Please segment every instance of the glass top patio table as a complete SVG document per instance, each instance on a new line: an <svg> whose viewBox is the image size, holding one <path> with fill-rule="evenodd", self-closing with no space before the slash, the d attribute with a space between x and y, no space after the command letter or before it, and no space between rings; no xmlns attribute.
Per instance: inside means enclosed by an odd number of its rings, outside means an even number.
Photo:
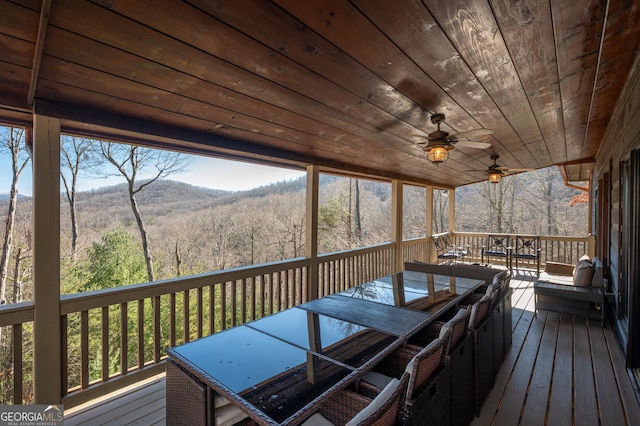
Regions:
<svg viewBox="0 0 640 426"><path fill-rule="evenodd" d="M463 295L468 290L473 290L483 283L483 280L477 279L427 273L416 271L403 271L398 273L383 277L372 281L372 284L395 287L400 286L407 292L415 292L424 294L429 292L429 288L431 284L435 285L435 290L448 290Z"/></svg>
<svg viewBox="0 0 640 426"><path fill-rule="evenodd" d="M169 349L169 354L174 361L198 377L222 395L248 408L254 418L264 424L289 423L292 416L296 416L311 406L332 389L344 386L353 379L361 368L385 356L402 343L399 338L371 328L296 308L291 308L245 325L236 327Z"/></svg>
<svg viewBox="0 0 640 426"><path fill-rule="evenodd" d="M292 308L274 315L268 316L247 324L250 327L256 329L305 349L328 357L338 362L354 368L359 368L385 354L397 339L397 337L368 327L299 308Z"/></svg>

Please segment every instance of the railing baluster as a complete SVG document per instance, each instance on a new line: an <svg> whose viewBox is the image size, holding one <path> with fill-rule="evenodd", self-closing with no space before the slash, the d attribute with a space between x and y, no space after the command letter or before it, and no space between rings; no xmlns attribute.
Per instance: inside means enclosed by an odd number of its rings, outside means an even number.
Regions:
<svg viewBox="0 0 640 426"><path fill-rule="evenodd" d="M256 302L256 279L254 275L252 278L251 276L249 280L250 286L250 294L251 302L250 306L251 310L251 319L254 320L256 319L256 311L257 307Z"/></svg>
<svg viewBox="0 0 640 426"><path fill-rule="evenodd" d="M109 306L104 306L101 310L101 323L102 343L101 348L102 352L101 381L105 382L109 379L110 375L109 366Z"/></svg>
<svg viewBox="0 0 640 426"><path fill-rule="evenodd" d="M188 289L183 292L183 342L185 343L190 341L190 293Z"/></svg>
<svg viewBox="0 0 640 426"><path fill-rule="evenodd" d="M214 335L215 331L215 285L208 285L209 291L209 333Z"/></svg>
<svg viewBox="0 0 640 426"><path fill-rule="evenodd" d="M81 324L80 328L81 342L81 388L83 389L87 389L89 384L89 328L88 311L84 309L81 313Z"/></svg>
<svg viewBox="0 0 640 426"><path fill-rule="evenodd" d="M161 296L155 296L153 300L153 327L154 331L153 336L153 342L154 362L159 364L161 356L160 354L161 350Z"/></svg>
<svg viewBox="0 0 640 426"><path fill-rule="evenodd" d="M201 338L203 334L203 291L202 287L196 288L197 294L197 317L196 319L197 323L197 338Z"/></svg>
<svg viewBox="0 0 640 426"><path fill-rule="evenodd" d="M68 332L68 317L65 313L61 317L61 329L62 367L61 365L62 372L61 395L63 396L67 395L69 386L68 380L69 374L69 368L68 363L69 355Z"/></svg>
<svg viewBox="0 0 640 426"><path fill-rule="evenodd" d="M227 328L226 321L226 291L227 283L222 283L220 286L220 291L221 295L220 300L220 308L221 326L221 330L225 330Z"/></svg>
<svg viewBox="0 0 640 426"><path fill-rule="evenodd" d="M128 373L128 303L120 303L120 369L123 376Z"/></svg>
<svg viewBox="0 0 640 426"><path fill-rule="evenodd" d="M237 283L237 279L229 283L231 291L231 294L229 299L230 303L231 327L235 327L237 324L237 289L236 287Z"/></svg>
<svg viewBox="0 0 640 426"><path fill-rule="evenodd" d="M13 362L13 404L18 405L22 405L23 379L23 341L22 324L14 324L12 327Z"/></svg>
<svg viewBox="0 0 640 426"><path fill-rule="evenodd" d="M139 299L138 302L137 328L137 334L138 356L138 368L141 369L145 366L145 360L144 329L144 299Z"/></svg>
<svg viewBox="0 0 640 426"><path fill-rule="evenodd" d="M172 292L169 296L169 339L170 347L174 347L176 344L176 293Z"/></svg>
<svg viewBox="0 0 640 426"><path fill-rule="evenodd" d="M243 324L247 322L246 295L246 283L245 279L241 279L243 280L238 280L241 282L240 291L240 297L241 301L240 302L241 320Z"/></svg>

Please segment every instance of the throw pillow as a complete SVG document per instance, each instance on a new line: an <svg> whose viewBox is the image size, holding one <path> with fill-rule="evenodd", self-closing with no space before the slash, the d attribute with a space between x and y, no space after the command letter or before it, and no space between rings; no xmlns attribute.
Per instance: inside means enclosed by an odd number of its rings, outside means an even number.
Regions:
<svg viewBox="0 0 640 426"><path fill-rule="evenodd" d="M593 276L594 272L594 268L592 263L586 259L579 260L574 270L573 277L573 286L590 286Z"/></svg>

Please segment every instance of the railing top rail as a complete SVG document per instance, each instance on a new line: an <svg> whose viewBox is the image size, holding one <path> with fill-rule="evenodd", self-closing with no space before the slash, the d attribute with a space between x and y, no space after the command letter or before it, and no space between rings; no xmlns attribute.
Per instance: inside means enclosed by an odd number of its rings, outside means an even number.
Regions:
<svg viewBox="0 0 640 426"><path fill-rule="evenodd" d="M370 253L386 249L394 248L394 244L390 242L386 242L365 247L362 248L352 249L336 252L327 253L318 255L318 260L321 262L327 262L335 260L357 256L363 254Z"/></svg>
<svg viewBox="0 0 640 426"><path fill-rule="evenodd" d="M490 234L493 235L510 235L533 236L538 236L542 239L548 240L567 241L565 240L580 241L588 241L594 237L593 235L579 236L571 236L549 235L540 235L528 233L520 233L514 232L510 233L476 232L455 232L455 235L459 235L485 237Z"/></svg>
<svg viewBox="0 0 640 426"><path fill-rule="evenodd" d="M61 315L66 314L149 298L211 285L222 283L308 266L310 261L304 257L292 260L273 262L260 265L254 265L188 276L126 286L61 296Z"/></svg>
<svg viewBox="0 0 640 426"><path fill-rule="evenodd" d="M33 321L34 311L34 303L29 301L30 302L23 302L14 304L2 305L0 307L0 327L9 326L23 323Z"/></svg>

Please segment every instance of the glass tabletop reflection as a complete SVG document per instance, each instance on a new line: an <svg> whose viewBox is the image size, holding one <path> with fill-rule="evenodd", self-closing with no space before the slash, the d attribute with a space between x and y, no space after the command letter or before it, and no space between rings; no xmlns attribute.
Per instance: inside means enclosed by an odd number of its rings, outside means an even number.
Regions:
<svg viewBox="0 0 640 426"><path fill-rule="evenodd" d="M353 370L321 357L301 348L247 326L240 326L170 349L170 353L177 360L188 365L195 371L214 384L219 384L240 396L250 404L279 423L285 420L352 373Z"/></svg>
<svg viewBox="0 0 640 426"><path fill-rule="evenodd" d="M328 357L355 368L360 367L390 346L397 338L381 331L340 319L298 308L292 308L252 322L248 326L298 346L302 348Z"/></svg>

